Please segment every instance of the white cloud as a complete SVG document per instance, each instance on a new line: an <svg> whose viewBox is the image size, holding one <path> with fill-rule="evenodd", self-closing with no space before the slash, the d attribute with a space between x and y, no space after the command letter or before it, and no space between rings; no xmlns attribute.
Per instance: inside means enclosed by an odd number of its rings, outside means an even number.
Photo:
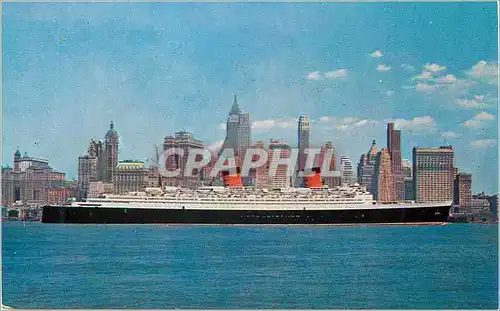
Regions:
<svg viewBox="0 0 500 311"><path fill-rule="evenodd" d="M370 56L375 58L379 58L383 56L383 53L379 50L377 50L369 54Z"/></svg>
<svg viewBox="0 0 500 311"><path fill-rule="evenodd" d="M378 121L374 120L364 119L353 117L347 117L345 118L344 118L341 124L336 125L336 129L344 131L351 130L355 128L359 128L364 126L367 125L374 125L378 123Z"/></svg>
<svg viewBox="0 0 500 311"><path fill-rule="evenodd" d="M392 90L388 90L384 92L385 95L389 97L392 97L390 96L394 95L395 92Z"/></svg>
<svg viewBox="0 0 500 311"><path fill-rule="evenodd" d="M409 64L401 64L401 68L407 71L411 72L415 71L415 67Z"/></svg>
<svg viewBox="0 0 500 311"><path fill-rule="evenodd" d="M481 60L470 69L471 70L466 71L467 74L475 78L480 78L484 77L489 78L496 78L498 75L498 65L495 63L489 63L483 60ZM495 81L497 80L492 80Z"/></svg>
<svg viewBox="0 0 500 311"><path fill-rule="evenodd" d="M320 80L322 79L321 75L319 71L315 71L310 73L305 77L309 80L316 80L314 81Z"/></svg>
<svg viewBox="0 0 500 311"><path fill-rule="evenodd" d="M211 151L216 151L221 148L223 144L223 140L222 140L215 142L207 145L206 148L207 149Z"/></svg>
<svg viewBox="0 0 500 311"><path fill-rule="evenodd" d="M269 119L265 120L257 120L252 122L252 129L261 130L265 131L274 128L292 128L297 126L297 121L295 120L278 120Z"/></svg>
<svg viewBox="0 0 500 311"><path fill-rule="evenodd" d="M424 69L427 71L434 72L438 72L446 69L446 67L444 66L440 66L439 64L433 63L427 63L424 65Z"/></svg>
<svg viewBox="0 0 500 311"><path fill-rule="evenodd" d="M441 133L441 137L446 138L457 138L460 136L456 133L451 131L449 131Z"/></svg>
<svg viewBox="0 0 500 311"><path fill-rule="evenodd" d="M479 113L471 119L464 122L464 126L471 128L478 127L486 125L487 121L491 121L495 119L495 117L491 114L486 112L483 112Z"/></svg>
<svg viewBox="0 0 500 311"><path fill-rule="evenodd" d="M381 64L377 66L376 69L377 71L384 72L388 71L392 68L391 67L384 64Z"/></svg>
<svg viewBox="0 0 500 311"><path fill-rule="evenodd" d="M342 131L345 131L357 129L371 125L374 125L378 123L378 121L374 120L355 117L347 117L341 118L330 116L323 116L319 118L319 122L323 129L329 130L334 129Z"/></svg>
<svg viewBox="0 0 500 311"><path fill-rule="evenodd" d="M431 78L432 77L432 73L429 71L423 71L421 74L413 78L416 80L427 80Z"/></svg>
<svg viewBox="0 0 500 311"><path fill-rule="evenodd" d="M324 74L326 78L331 79L336 79L341 78L347 76L348 70L346 69L340 69L336 70L327 72Z"/></svg>
<svg viewBox="0 0 500 311"><path fill-rule="evenodd" d="M435 81L440 84L452 84L457 82L457 78L453 75L452 74L448 74L444 76L436 79Z"/></svg>
<svg viewBox="0 0 500 311"><path fill-rule="evenodd" d="M354 126L362 126L368 123L368 120L364 119L362 120L361 120L355 123Z"/></svg>
<svg viewBox="0 0 500 311"><path fill-rule="evenodd" d="M359 119L355 117L345 117L343 120L344 123L351 123L356 121L357 120Z"/></svg>
<svg viewBox="0 0 500 311"><path fill-rule="evenodd" d="M496 145L497 141L494 139L480 139L482 140L477 140L470 143L471 147L480 149L485 148L491 147L495 145Z"/></svg>
<svg viewBox="0 0 500 311"><path fill-rule="evenodd" d="M293 128L297 126L297 121L293 120L295 121L285 121L277 122L277 127L284 128Z"/></svg>
<svg viewBox="0 0 500 311"><path fill-rule="evenodd" d="M439 88L439 85L434 84L418 83L415 88L417 90L415 91L424 92L431 92Z"/></svg>
<svg viewBox="0 0 500 311"><path fill-rule="evenodd" d="M457 99L455 102L460 106L467 108L482 108L486 107L486 105L476 98L477 99Z"/></svg>
<svg viewBox="0 0 500 311"><path fill-rule="evenodd" d="M254 121L252 123L252 129L269 129L274 127L275 125L276 127L276 121L271 119L266 120Z"/></svg>
<svg viewBox="0 0 500 311"><path fill-rule="evenodd" d="M485 112L480 112L482 113L478 113L474 118L475 120L479 120L484 121L494 120L495 118L492 114Z"/></svg>
<svg viewBox="0 0 500 311"><path fill-rule="evenodd" d="M408 130L425 130L434 129L436 125L436 121L430 116L424 116L420 117L415 117L411 119L397 119L390 121L394 123L396 128Z"/></svg>

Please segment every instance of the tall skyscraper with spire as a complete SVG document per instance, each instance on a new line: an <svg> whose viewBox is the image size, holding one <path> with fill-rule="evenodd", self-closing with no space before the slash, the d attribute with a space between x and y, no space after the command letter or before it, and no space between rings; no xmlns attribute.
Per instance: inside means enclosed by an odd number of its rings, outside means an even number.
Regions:
<svg viewBox="0 0 500 311"><path fill-rule="evenodd" d="M114 173L118 163L118 151L119 139L117 131L114 128L114 124L111 120L110 128L106 134L105 139L105 181L109 183L113 182Z"/></svg>
<svg viewBox="0 0 500 311"><path fill-rule="evenodd" d="M225 149L233 149L235 155L240 157L242 161L246 151L250 146L251 142L251 128L250 113L242 113L238 105L237 98L235 94L233 105L230 110L227 121L226 131L227 131L225 140L222 147L220 151L221 152Z"/></svg>
<svg viewBox="0 0 500 311"><path fill-rule="evenodd" d="M304 151L309 148L310 132L310 125L308 116L300 115L298 122L298 146L299 150L298 163L298 170L301 171L305 168L306 155Z"/></svg>
<svg viewBox="0 0 500 311"><path fill-rule="evenodd" d="M401 149L401 134L400 130L394 130L394 123L388 123L387 128L387 146L391 161L392 172L395 185L395 193L396 199L401 201L405 199L405 182L402 164Z"/></svg>
<svg viewBox="0 0 500 311"><path fill-rule="evenodd" d="M294 183L295 187L304 187L304 178L297 174L300 172L303 172L305 167L306 159L307 155L304 151L309 148L310 134L310 125L308 116L302 115L299 118L298 123L297 146L298 144L299 153L297 159L296 176L294 176Z"/></svg>

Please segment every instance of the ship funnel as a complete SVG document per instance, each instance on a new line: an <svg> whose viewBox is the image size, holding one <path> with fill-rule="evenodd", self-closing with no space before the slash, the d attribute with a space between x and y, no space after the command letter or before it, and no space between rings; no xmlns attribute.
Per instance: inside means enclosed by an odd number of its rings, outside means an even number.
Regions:
<svg viewBox="0 0 500 311"><path fill-rule="evenodd" d="M320 167L316 167L312 169L312 172L304 172L304 183L307 188L318 188L322 187L321 176L320 171L321 173L321 171Z"/></svg>
<svg viewBox="0 0 500 311"><path fill-rule="evenodd" d="M242 187L243 185L241 175L241 171L240 167L236 167L236 174L232 173L228 171L222 171L222 176L224 184L224 186L229 187Z"/></svg>

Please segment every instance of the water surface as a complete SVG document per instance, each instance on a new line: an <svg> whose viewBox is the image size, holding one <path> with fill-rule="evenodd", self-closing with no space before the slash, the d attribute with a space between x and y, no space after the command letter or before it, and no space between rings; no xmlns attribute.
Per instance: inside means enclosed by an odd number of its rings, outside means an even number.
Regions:
<svg viewBox="0 0 500 311"><path fill-rule="evenodd" d="M86 225L4 222L2 226L3 303L10 306L26 308L287 308L332 309L348 308L395 309L399 308L432 309L483 308L498 309L497 239L498 230L496 225L467 224L451 224L447 226L363 226L345 227L323 226L236 226Z"/></svg>

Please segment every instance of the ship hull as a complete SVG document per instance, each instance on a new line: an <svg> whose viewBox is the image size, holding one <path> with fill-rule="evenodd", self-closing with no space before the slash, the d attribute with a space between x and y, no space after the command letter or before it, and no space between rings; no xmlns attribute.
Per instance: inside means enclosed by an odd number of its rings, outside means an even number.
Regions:
<svg viewBox="0 0 500 311"><path fill-rule="evenodd" d="M446 222L449 214L450 206L438 206L403 208L354 209L308 210L235 210L181 209L135 208L131 207L123 208L59 206L47 206L43 207L42 223L84 223L107 224L144 224L148 223L175 224L302 224L352 224L375 223L435 223Z"/></svg>

